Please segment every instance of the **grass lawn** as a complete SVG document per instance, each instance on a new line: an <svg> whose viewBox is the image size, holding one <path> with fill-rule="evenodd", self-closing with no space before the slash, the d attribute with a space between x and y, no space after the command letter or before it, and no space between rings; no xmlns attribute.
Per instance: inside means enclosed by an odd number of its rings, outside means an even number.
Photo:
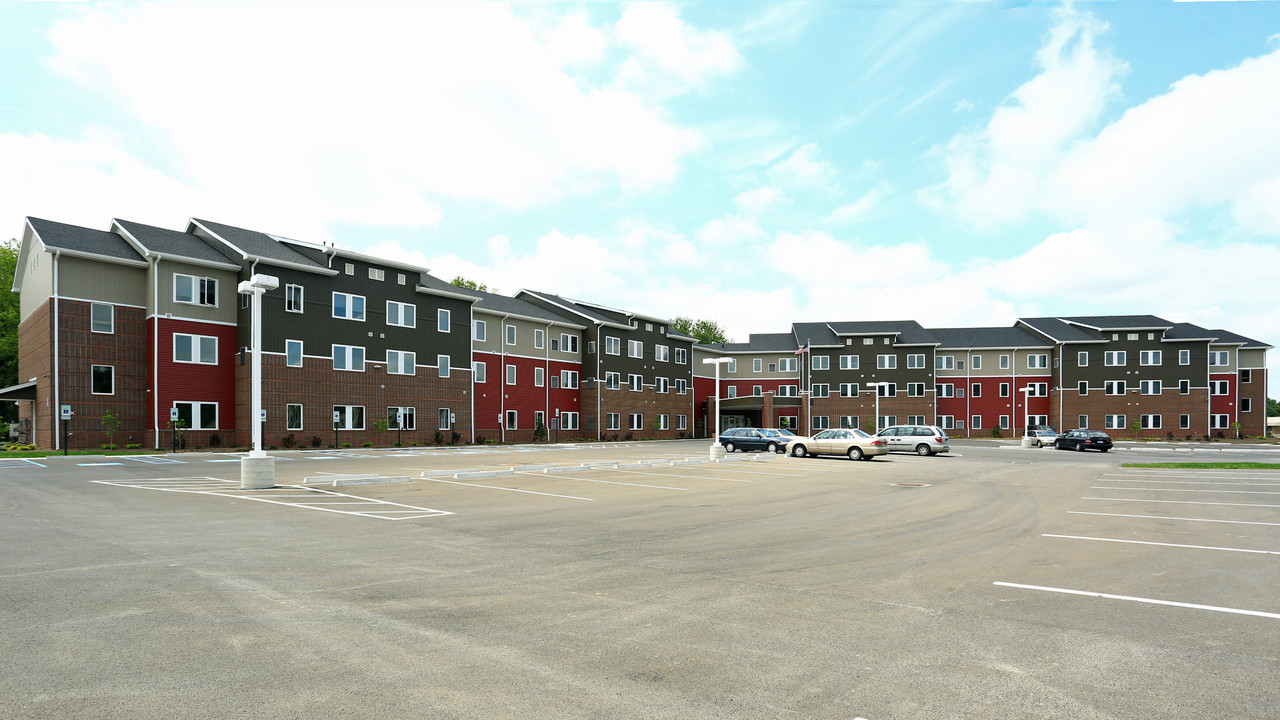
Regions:
<svg viewBox="0 0 1280 720"><path fill-rule="evenodd" d="M1123 463L1120 467L1129 468L1187 469L1259 469L1280 471L1280 463L1240 462L1168 462L1166 463Z"/></svg>

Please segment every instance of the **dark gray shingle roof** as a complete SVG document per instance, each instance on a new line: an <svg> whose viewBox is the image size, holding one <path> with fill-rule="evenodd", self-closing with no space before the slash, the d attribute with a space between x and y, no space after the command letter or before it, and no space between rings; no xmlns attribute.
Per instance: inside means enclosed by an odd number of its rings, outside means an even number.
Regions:
<svg viewBox="0 0 1280 720"><path fill-rule="evenodd" d="M1217 329L1211 331L1219 343L1239 344L1246 349L1270 349L1274 346L1225 330Z"/></svg>
<svg viewBox="0 0 1280 720"><path fill-rule="evenodd" d="M191 223L199 225L215 235L227 244L245 254L247 258L280 263L306 269L313 269L325 272L332 272L324 264L317 262L266 234L259 232L199 219L193 219Z"/></svg>
<svg viewBox="0 0 1280 720"><path fill-rule="evenodd" d="M1053 343L1021 327L972 327L970 328L930 328L929 332L938 340L941 348L1052 348Z"/></svg>
<svg viewBox="0 0 1280 720"><path fill-rule="evenodd" d="M1105 342L1097 336L1077 326L1069 324L1057 318L1023 318L1018 320L1018 324L1027 326L1058 342Z"/></svg>
<svg viewBox="0 0 1280 720"><path fill-rule="evenodd" d="M749 341L745 343L726 343L698 344L702 348L729 353L740 352L752 352L756 353L775 352L781 352L794 353L798 348L793 334L789 333L757 334L749 334Z"/></svg>
<svg viewBox="0 0 1280 720"><path fill-rule="evenodd" d="M1166 329L1172 327L1173 323L1153 315L1119 315L1115 316L1095 316L1063 317L1058 319L1067 322L1102 331Z"/></svg>
<svg viewBox="0 0 1280 720"><path fill-rule="evenodd" d="M134 222L117 219L113 221L147 251L169 257L178 257L239 267L239 262L193 234L156 227Z"/></svg>
<svg viewBox="0 0 1280 720"><path fill-rule="evenodd" d="M28 222L46 248L62 250L80 254L96 255L108 259L146 265L144 258L123 238L115 233L90 229L68 224L29 217Z"/></svg>
<svg viewBox="0 0 1280 720"><path fill-rule="evenodd" d="M813 347L831 347L841 345L841 341L827 323L818 322L814 323L792 323L792 334L796 349L808 342Z"/></svg>
<svg viewBox="0 0 1280 720"><path fill-rule="evenodd" d="M859 321L857 322L834 322L829 324L833 331L839 336L856 335L873 335L896 334L895 344L912 345L935 344L939 341L916 321Z"/></svg>

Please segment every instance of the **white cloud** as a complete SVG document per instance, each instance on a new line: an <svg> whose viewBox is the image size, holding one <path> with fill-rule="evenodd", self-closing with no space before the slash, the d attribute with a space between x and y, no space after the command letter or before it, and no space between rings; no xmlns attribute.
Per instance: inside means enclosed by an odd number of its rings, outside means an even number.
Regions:
<svg viewBox="0 0 1280 720"><path fill-rule="evenodd" d="M758 216L780 205L788 203L789 199L776 188L769 186L761 186L740 193L733 198L734 203L744 212L751 216Z"/></svg>
<svg viewBox="0 0 1280 720"><path fill-rule="evenodd" d="M868 213L880 201L881 191L874 189L863 195L853 202L839 206L827 216L826 221L833 223L842 223L854 220Z"/></svg>
<svg viewBox="0 0 1280 720"><path fill-rule="evenodd" d="M769 174L775 181L788 187L807 188L819 187L834 189L836 170L833 164L822 156L821 151L816 143L810 142L799 147L769 168Z"/></svg>
<svg viewBox="0 0 1280 720"><path fill-rule="evenodd" d="M735 215L728 215L723 218L711 219L696 231L695 236L699 242L718 246L724 246L735 245L740 249L765 237L765 232L759 227L754 218Z"/></svg>
<svg viewBox="0 0 1280 720"><path fill-rule="evenodd" d="M703 88L711 79L734 71L741 65L742 59L729 35L723 32L698 30L682 20L675 5L663 3L647 2L627 5L614 30L617 43L634 51L632 55L622 63L618 74L620 83L629 88L640 88L665 94L682 92L690 88Z"/></svg>

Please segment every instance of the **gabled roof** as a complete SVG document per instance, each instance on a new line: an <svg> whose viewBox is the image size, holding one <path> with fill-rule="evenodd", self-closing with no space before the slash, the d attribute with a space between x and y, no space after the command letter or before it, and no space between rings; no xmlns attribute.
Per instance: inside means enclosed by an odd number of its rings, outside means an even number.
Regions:
<svg viewBox="0 0 1280 720"><path fill-rule="evenodd" d="M46 249L60 251L65 253L133 265L145 266L147 263L138 252L121 236L112 232L102 231L36 218L28 218L28 223L37 238Z"/></svg>
<svg viewBox="0 0 1280 720"><path fill-rule="evenodd" d="M1268 350L1275 347L1229 331L1219 329L1211 331L1216 337L1215 344L1236 344L1240 345L1242 349L1264 349Z"/></svg>
<svg viewBox="0 0 1280 720"><path fill-rule="evenodd" d="M1064 317L1059 319L1068 323L1099 331L1163 330L1173 327L1173 323L1153 315L1129 315L1125 316L1098 316Z"/></svg>
<svg viewBox="0 0 1280 720"><path fill-rule="evenodd" d="M792 323L792 334L795 348L801 347L807 342L813 347L835 347L843 344L827 323L821 322L811 323Z"/></svg>
<svg viewBox="0 0 1280 720"><path fill-rule="evenodd" d="M731 353L794 353L798 348L793 334L789 333L757 334L749 334L749 341L745 343L727 343L697 344L698 348L714 352Z"/></svg>
<svg viewBox="0 0 1280 720"><path fill-rule="evenodd" d="M1004 349L1029 348L1051 348L1055 343L1038 336L1022 327L1009 327L936 328L930 328L929 332L938 340L941 349L997 348Z"/></svg>
<svg viewBox="0 0 1280 720"><path fill-rule="evenodd" d="M222 243L221 251L229 256L245 261L260 261L286 267L329 275L336 275L337 271L304 255L267 234L194 218L189 221L188 232L203 232L212 240Z"/></svg>
<svg viewBox="0 0 1280 720"><path fill-rule="evenodd" d="M1163 339L1167 341L1190 341L1194 340L1203 341L1213 341L1217 336L1216 331L1211 331L1199 326L1188 323L1177 323L1165 333Z"/></svg>
<svg viewBox="0 0 1280 720"><path fill-rule="evenodd" d="M193 234L156 227L125 220L115 219L113 223L113 230L119 234L144 256L161 256L167 258L178 258L202 265L207 265L234 270L240 270L239 264L219 250Z"/></svg>
<svg viewBox="0 0 1280 720"><path fill-rule="evenodd" d="M828 324L838 336L895 335L895 345L934 345L938 343L937 338L915 321L861 321L859 322L834 322Z"/></svg>
<svg viewBox="0 0 1280 720"><path fill-rule="evenodd" d="M1058 318L1022 318L1017 321L1017 325L1022 325L1030 328L1059 343L1105 343L1105 340L1075 325L1070 324Z"/></svg>
<svg viewBox="0 0 1280 720"><path fill-rule="evenodd" d="M571 300L552 294L520 289L514 296L518 299L525 295L539 299L564 311L568 316L584 319L593 324L600 324L620 328L630 329L630 326L600 312L589 305Z"/></svg>

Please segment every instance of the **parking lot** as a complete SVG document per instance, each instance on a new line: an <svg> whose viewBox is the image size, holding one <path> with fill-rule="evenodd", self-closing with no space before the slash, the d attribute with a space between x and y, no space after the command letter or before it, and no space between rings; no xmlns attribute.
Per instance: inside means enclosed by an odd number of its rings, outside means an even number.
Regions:
<svg viewBox="0 0 1280 720"><path fill-rule="evenodd" d="M1062 452L977 441L954 441L952 454L934 457L895 454L867 462L737 453L711 464L705 441L279 453L276 489L242 492L233 456L189 454L132 459L74 457L0 463L0 536L4 537L0 717L861 718L1275 718L1280 691L1280 471L1122 469L1121 462L1245 460L1280 463L1274 447L1190 452L1177 446L1119 446L1110 454Z"/></svg>

